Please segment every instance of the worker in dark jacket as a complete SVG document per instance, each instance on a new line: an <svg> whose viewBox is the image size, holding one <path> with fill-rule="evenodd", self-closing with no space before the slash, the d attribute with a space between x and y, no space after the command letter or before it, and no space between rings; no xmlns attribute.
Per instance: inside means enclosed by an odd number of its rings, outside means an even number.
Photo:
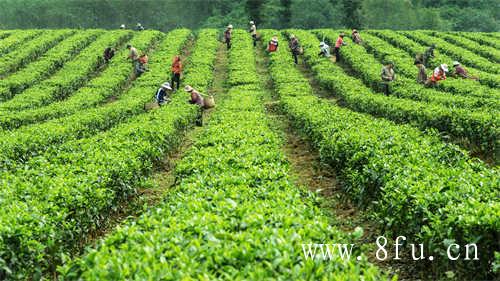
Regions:
<svg viewBox="0 0 500 281"><path fill-rule="evenodd" d="M433 44L424 52L423 57L423 64L427 67L429 67L429 63L432 58L434 58L434 49L437 47L435 46L437 45Z"/></svg>
<svg viewBox="0 0 500 281"><path fill-rule="evenodd" d="M226 45L228 50L231 48L231 44L232 34L233 27L231 24L227 26L227 28L224 33L224 37Z"/></svg>
<svg viewBox="0 0 500 281"><path fill-rule="evenodd" d="M290 38L289 48L290 48L292 55L294 59L295 64L298 64L298 56L300 53L300 45L298 40L295 35L291 35Z"/></svg>
<svg viewBox="0 0 500 281"><path fill-rule="evenodd" d="M469 75L467 70L457 61L454 61L453 64L454 69L453 76L458 77L460 77L466 79L470 79L477 80L478 78Z"/></svg>
<svg viewBox="0 0 500 281"><path fill-rule="evenodd" d="M159 106L161 106L166 103L169 99L169 94L172 90L172 88L168 82L164 82L157 91L155 97L156 100Z"/></svg>
<svg viewBox="0 0 500 281"><path fill-rule="evenodd" d="M384 93L384 94L388 96L390 92L390 83L391 83L395 80L394 63L391 61L387 61L384 65L381 72L381 77L382 83L381 83Z"/></svg>
<svg viewBox="0 0 500 281"><path fill-rule="evenodd" d="M353 29L352 34L352 38L353 42L357 44L361 44L362 42L362 40L360 36L359 31L358 31L355 29Z"/></svg>
<svg viewBox="0 0 500 281"><path fill-rule="evenodd" d="M114 57L115 53L115 48L107 47L104 52L103 56L105 63L107 63Z"/></svg>
<svg viewBox="0 0 500 281"><path fill-rule="evenodd" d="M197 119L196 122L197 126L202 126L203 124L203 110L205 106L205 102L203 96L196 90L192 87L188 85L185 87L185 91L189 93L190 94L190 98L189 103L197 105L199 110L197 115Z"/></svg>
<svg viewBox="0 0 500 281"><path fill-rule="evenodd" d="M420 61L416 61L415 64L419 71L417 75L417 82L420 84L425 84L427 80L427 76L426 69L425 65Z"/></svg>

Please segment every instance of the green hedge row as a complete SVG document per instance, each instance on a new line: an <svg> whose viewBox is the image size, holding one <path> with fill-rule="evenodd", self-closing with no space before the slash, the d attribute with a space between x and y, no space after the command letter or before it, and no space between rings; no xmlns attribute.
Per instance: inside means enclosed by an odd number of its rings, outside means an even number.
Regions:
<svg viewBox="0 0 500 281"><path fill-rule="evenodd" d="M342 98L344 103L350 108L357 111L369 113L375 116L384 117L399 123L410 123L424 130L432 128L449 135L459 142L471 147L472 150L478 150L487 155L492 155L498 149L500 132L498 126L500 116L495 112L473 112L467 109L455 108L449 108L439 104L421 102L373 93L363 82L348 74L339 66L327 60L321 59L316 52L319 41L315 36L306 31L293 30L294 33L300 33L306 51L305 56L311 66L319 82ZM351 44L341 49L341 57L363 80L369 82L372 88L379 88L381 67L371 55L367 54L365 49L361 46L356 44Z"/></svg>
<svg viewBox="0 0 500 281"><path fill-rule="evenodd" d="M68 127L73 127L76 122L82 124L83 117L90 116L89 122L98 111L103 117L107 115L98 108L96 109L91 107L101 104L108 98L112 96L119 97L124 87L129 80L133 69L131 62L125 59L129 50L125 49L117 53L116 58L110 62L106 69L97 77L89 81L84 87L79 89L67 99L59 102L52 103L46 106L42 107L15 112L0 117L0 126L4 129L11 129L32 123L73 114L79 112L77 115L72 116L62 119L51 121L57 123L62 121ZM141 33L141 36L135 37L129 42L138 48L146 50L152 46L156 40L159 33ZM140 103L145 99L142 94L143 98L138 100L132 107L140 111L141 107ZM135 94L125 95L134 99L142 96ZM120 98L119 104L123 102L127 98ZM127 110L126 105L124 105L123 110ZM27 129L31 131L38 129Z"/></svg>
<svg viewBox="0 0 500 281"><path fill-rule="evenodd" d="M83 31L78 31L73 35L68 37L52 48L35 61L4 79L0 81L0 87L9 87L9 92L0 92L0 100L3 101L8 99L19 92L30 86L51 75L58 69L62 67L65 62L70 60L80 52L84 48L98 37L104 33L102 30L87 30Z"/></svg>
<svg viewBox="0 0 500 281"><path fill-rule="evenodd" d="M30 40L44 33L44 31L40 30L13 30L9 35L7 38L2 39L0 46L0 54L4 54L14 49L21 44L26 43Z"/></svg>
<svg viewBox="0 0 500 281"><path fill-rule="evenodd" d="M12 34L14 32L10 30L9 31L5 30L0 30L0 40L2 40L6 38ZM0 41L1 44L3 42L1 41Z"/></svg>
<svg viewBox="0 0 500 281"><path fill-rule="evenodd" d="M458 60L465 65L469 65L481 71L480 72L470 69L472 74L479 76L481 83L485 83L492 87L498 88L500 84L500 75L499 77L500 68L498 65L478 56L472 52L456 46L447 42L443 39L427 35L421 32L416 31L414 32L398 32L401 34L419 43L428 45L435 43L437 47L436 49L442 53L447 55L454 60ZM443 63L439 61L438 63Z"/></svg>
<svg viewBox="0 0 500 281"><path fill-rule="evenodd" d="M496 49L500 49L500 40L485 34L474 32L459 32L457 33L453 33L467 38L477 42L483 45L496 48Z"/></svg>
<svg viewBox="0 0 500 281"><path fill-rule="evenodd" d="M192 106L182 106L187 98L180 98L173 104L152 112L141 114L110 130L92 137L73 141L46 150L42 155L32 158L26 165L26 169L9 174L2 174L0 197L6 208L0 215L0 276L16 280L35 279L47 272L55 271L55 267L76 251L91 238L89 234L104 227L109 212L116 209L119 201L136 192L136 187L147 174L151 173L153 163L178 144L183 131L194 122L196 111ZM180 50L187 40L189 32L185 30L173 31L162 41L156 52L151 55L150 64L167 65ZM138 95L151 95L158 87L134 86L130 90ZM164 78L148 82L159 85L170 76L165 72ZM144 82L148 77L147 72L141 78ZM154 33L149 35L158 38Z"/></svg>
<svg viewBox="0 0 500 281"><path fill-rule="evenodd" d="M379 280L383 278L375 267L369 265L365 262L343 262L337 257L330 261L304 260L301 243L326 243L330 241L345 241L349 237L330 226L327 218L317 206L317 198L310 192L300 190L290 182L288 165L281 151L283 139L273 130L262 103L263 92L256 71L254 53L251 38L246 31L234 30L233 43L229 56L229 80L232 87L224 96L201 134L176 168L176 185L159 206L151 210L136 221L127 224L102 241L97 249L91 250L81 259L75 261L61 270L64 276L62 280L312 280L322 279L327 280Z"/></svg>
<svg viewBox="0 0 500 281"><path fill-rule="evenodd" d="M143 112L145 103L151 100L155 90L154 86L149 92L142 92L132 87L129 91L119 96L118 100L100 107L90 108L71 115L47 121L42 123L29 125L13 130L4 131L0 133L0 168L8 170L16 168L17 164L23 165L26 160L45 151L50 146L56 146L68 140L89 137L100 131L105 130L122 122L133 116ZM120 74L117 70L122 72L122 75L108 75L97 78L101 80L105 78L108 82L107 87L97 88L97 94L110 96L122 92L121 86L128 80L132 65L123 59L124 63L117 63L116 67L109 68L111 73ZM147 48L159 39L161 33L155 32L153 33L143 33L136 38L139 47ZM93 96L94 88L83 88L85 94ZM50 105L48 109L54 109ZM21 122L30 121L25 119ZM47 111L47 115L52 114Z"/></svg>
<svg viewBox="0 0 500 281"><path fill-rule="evenodd" d="M497 63L500 63L500 50L492 47L482 45L474 41L459 35L440 32L435 32L431 31L425 33L444 39L449 42L457 45L474 53L478 54L484 58L492 60Z"/></svg>
<svg viewBox="0 0 500 281"><path fill-rule="evenodd" d="M370 34L363 33L363 46L376 57L379 62L385 59L392 60L395 64L395 69L397 76L397 81L391 87L393 94L399 97L407 98L446 105L450 107L467 108L473 110L496 110L500 109L500 91L483 86L483 91L469 93L466 95L452 95L454 92L445 93L439 90L426 88L422 85L417 83L416 78L418 70L413 63L414 59L404 51L394 47L390 44ZM365 57L370 60L365 63L375 65L379 68L376 74L380 75L380 71L382 64L376 61L370 56ZM331 31L325 31L321 33L330 33L329 39L332 37ZM433 69L428 69L428 75L432 74ZM376 71L370 67L369 71ZM448 78L448 80L456 80L453 78ZM460 94L466 90L458 92Z"/></svg>
<svg viewBox="0 0 500 281"><path fill-rule="evenodd" d="M437 258L432 263L443 272L452 269L460 263L451 261L446 257L446 248L451 241L462 245L477 242L481 261L466 263L470 273L479 279L490 274L495 251L500 253L500 246L498 240L500 225L498 218L500 210L499 195L500 177L497 169L490 169L481 162L471 158L456 146L444 143L436 136L424 134L408 125L396 125L392 122L338 107L314 95L311 87L299 71L293 69L293 63L288 51L280 51L271 55L271 73L284 110L296 128L310 139L320 152L321 158L335 169L344 188L359 205L370 208L372 217L386 233L392 236L404 235L419 243L424 243L426 251ZM339 84L347 95L357 95L359 88L348 81ZM263 41L267 42L274 32L263 33ZM302 37L302 44L307 48L308 40ZM330 66L332 62L320 58ZM324 75L334 75L338 73L328 73ZM279 42L287 42L281 38Z"/></svg>
<svg viewBox="0 0 500 281"><path fill-rule="evenodd" d="M0 58L0 75L6 75L23 67L28 63L34 61L65 38L75 33L75 30L69 30L66 29L62 30L54 30L47 32L33 40L27 43L22 44L22 47L18 48L14 51L4 54Z"/></svg>
<svg viewBox="0 0 500 281"><path fill-rule="evenodd" d="M451 91L457 93L462 93L462 91L467 91L463 93L465 94L478 92L482 92L485 86L496 88L500 87L500 79L496 77L496 75L491 74L466 66L472 75L480 77L479 84L477 81L467 80L458 81L456 80L452 80L442 81L439 85L440 88L447 91ZM399 33L389 30L368 30L367 33L373 34L389 42L395 46L404 50L414 57L417 53L423 53L433 42L427 42L423 40L419 40L418 43ZM430 60L431 65L435 67L442 63L446 63L450 66L455 59L438 50L435 50L435 58Z"/></svg>
<svg viewBox="0 0 500 281"><path fill-rule="evenodd" d="M0 103L0 116L7 116L11 115L16 116L11 111L19 111L25 109L30 109L46 105L57 99L62 99L85 84L90 79L96 74L100 74L102 63L102 54L104 49L109 46L119 46L131 37L131 32L122 30L109 32L99 38L82 51L72 60L68 62L56 73L49 78L13 97L11 100ZM119 59L116 55L113 62ZM124 51L120 55L125 56Z"/></svg>

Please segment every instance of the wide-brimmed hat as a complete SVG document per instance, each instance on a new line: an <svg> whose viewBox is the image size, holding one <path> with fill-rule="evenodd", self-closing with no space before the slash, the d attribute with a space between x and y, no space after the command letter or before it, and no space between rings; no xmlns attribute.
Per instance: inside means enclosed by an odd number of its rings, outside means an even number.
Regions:
<svg viewBox="0 0 500 281"><path fill-rule="evenodd" d="M325 42L321 41L323 42L320 42L319 46L321 47L325 45Z"/></svg>
<svg viewBox="0 0 500 281"><path fill-rule="evenodd" d="M233 25L231 24L230 24L226 27L229 29L233 29Z"/></svg>
<svg viewBox="0 0 500 281"><path fill-rule="evenodd" d="M248 22L252 25L254 24L254 21L252 21Z"/></svg>
<svg viewBox="0 0 500 281"><path fill-rule="evenodd" d="M186 87L184 88L186 92L192 92L194 90L191 86L187 85L188 86L184 86Z"/></svg>
<svg viewBox="0 0 500 281"><path fill-rule="evenodd" d="M353 33L357 33L358 32L357 29L353 29L352 31Z"/></svg>
<svg viewBox="0 0 500 281"><path fill-rule="evenodd" d="M458 61L454 61L453 64L453 66L461 65L460 64Z"/></svg>
<svg viewBox="0 0 500 281"><path fill-rule="evenodd" d="M125 28L125 24L122 24L121 26L120 24L120 28Z"/></svg>
<svg viewBox="0 0 500 281"><path fill-rule="evenodd" d="M172 89L169 82L166 82L162 84L161 87L162 88L164 88L168 90L172 90Z"/></svg>
<svg viewBox="0 0 500 281"><path fill-rule="evenodd" d="M444 70L442 71L448 72L448 68L447 64L441 64L441 66L440 67Z"/></svg>

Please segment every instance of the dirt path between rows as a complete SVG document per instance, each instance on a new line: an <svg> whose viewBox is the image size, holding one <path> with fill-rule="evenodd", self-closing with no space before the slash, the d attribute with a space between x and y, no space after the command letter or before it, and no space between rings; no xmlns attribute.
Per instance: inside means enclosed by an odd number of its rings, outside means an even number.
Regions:
<svg viewBox="0 0 500 281"><path fill-rule="evenodd" d="M298 133L281 110L267 66L269 62L264 50L257 49L257 69L259 76L265 85L266 97L264 101L270 118L274 121L275 127L279 134L283 135L286 141L282 149L290 165L292 179L296 185L310 190L322 196L322 207L331 219L330 223L345 232L353 232L356 227L362 227L364 232L362 239L356 244L363 243L363 252L367 255L369 260L390 275L398 274L398 280L427 280L418 278L414 268L408 265L385 262L380 262L375 258L376 246L374 242L379 233L376 226L368 219L367 214L350 202L347 194L343 191L334 169L321 161L319 153L311 144L312 142ZM315 92L319 96L327 99L335 105L338 101L329 92L321 88L319 84L313 79L313 74L302 61L297 67L309 81Z"/></svg>
<svg viewBox="0 0 500 281"><path fill-rule="evenodd" d="M186 151L191 147L203 127L194 126L191 130L187 131L179 147L167 154L157 167L153 175L141 186L137 188L137 194L122 201L118 206L108 217L104 225L102 225L98 232L92 233L87 239L87 244L79 246L81 250L87 246L95 246L98 241L110 233L118 226L130 220L138 217L161 202L161 201L170 190L175 183L175 177L174 172L176 164L183 156ZM214 80L208 92L216 97L220 94L226 92L226 88L228 57L226 48L221 44L217 52L214 68ZM184 46L181 56L185 59L190 53L195 44L193 39ZM203 116L204 121L210 118L210 114L214 109L204 111ZM57 272L53 271L52 280L58 280ZM77 256L82 253L74 253ZM188 96L185 97L187 102Z"/></svg>

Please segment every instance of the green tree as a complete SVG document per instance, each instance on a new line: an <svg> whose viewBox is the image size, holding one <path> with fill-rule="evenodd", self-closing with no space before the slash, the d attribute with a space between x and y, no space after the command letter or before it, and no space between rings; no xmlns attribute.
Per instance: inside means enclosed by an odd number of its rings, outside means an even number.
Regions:
<svg viewBox="0 0 500 281"><path fill-rule="evenodd" d="M277 29L281 29L286 27L288 20L285 20L286 7L282 5L281 0L267 0L262 6L260 12L260 17L261 21L260 26L263 27Z"/></svg>
<svg viewBox="0 0 500 281"><path fill-rule="evenodd" d="M351 28L363 28L362 19L362 6L363 0L342 0L340 8L342 11L343 16L341 17L341 21L344 26Z"/></svg>
<svg viewBox="0 0 500 281"><path fill-rule="evenodd" d="M261 16L260 18L261 13L260 11L265 1L266 0L247 0L246 5L246 9L249 15L250 19L254 21L255 22L260 24L262 21Z"/></svg>
<svg viewBox="0 0 500 281"><path fill-rule="evenodd" d="M290 24L292 27L303 28L335 27L339 27L339 10L328 0L293 0L290 8L291 12Z"/></svg>

